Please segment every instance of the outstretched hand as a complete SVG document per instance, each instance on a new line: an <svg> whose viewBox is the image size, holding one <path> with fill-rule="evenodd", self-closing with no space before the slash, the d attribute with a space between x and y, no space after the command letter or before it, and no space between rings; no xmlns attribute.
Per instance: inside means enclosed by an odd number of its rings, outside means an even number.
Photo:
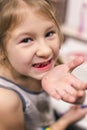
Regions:
<svg viewBox="0 0 87 130"><path fill-rule="evenodd" d="M85 91L87 88L87 83L85 83L76 77L71 73L77 66L81 65L84 61L85 60L81 57L77 59L75 59L67 63L60 65L59 65L55 67L44 76L42 80L42 86L43 88L48 94L57 99L62 99L64 101L72 103L76 102L77 100L85 95Z"/></svg>

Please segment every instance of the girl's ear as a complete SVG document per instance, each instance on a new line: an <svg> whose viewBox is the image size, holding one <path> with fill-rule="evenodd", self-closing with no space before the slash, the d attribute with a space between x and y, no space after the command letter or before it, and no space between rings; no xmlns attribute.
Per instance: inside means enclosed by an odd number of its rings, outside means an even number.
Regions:
<svg viewBox="0 0 87 130"><path fill-rule="evenodd" d="M4 61L6 58L5 54L0 46L0 61Z"/></svg>

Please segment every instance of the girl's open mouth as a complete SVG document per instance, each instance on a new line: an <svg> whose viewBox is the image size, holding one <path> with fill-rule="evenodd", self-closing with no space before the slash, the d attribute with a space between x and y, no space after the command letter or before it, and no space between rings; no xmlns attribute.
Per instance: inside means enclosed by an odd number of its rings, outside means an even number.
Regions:
<svg viewBox="0 0 87 130"><path fill-rule="evenodd" d="M33 68L34 67L37 69L41 69L39 70L46 69L47 69L51 66L52 60L51 58L50 60L46 62L33 64Z"/></svg>

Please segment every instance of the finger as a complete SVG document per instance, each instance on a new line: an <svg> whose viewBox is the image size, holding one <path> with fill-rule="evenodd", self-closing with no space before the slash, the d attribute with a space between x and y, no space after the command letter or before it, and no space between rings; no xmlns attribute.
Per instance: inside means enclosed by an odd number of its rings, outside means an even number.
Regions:
<svg viewBox="0 0 87 130"><path fill-rule="evenodd" d="M56 90L59 95L61 95L61 99L66 102L73 103L76 101L77 97L78 96L74 96L67 92L63 90L61 91L63 92L59 92Z"/></svg>
<svg viewBox="0 0 87 130"><path fill-rule="evenodd" d="M69 71L71 71L76 68L76 67L80 65L84 62L84 58L83 57L79 57L77 58L76 58L73 60L67 63L67 64Z"/></svg>
<svg viewBox="0 0 87 130"><path fill-rule="evenodd" d="M61 100L61 97L59 93L55 90L56 91L52 91L50 94L51 96L59 100L60 98Z"/></svg>
<svg viewBox="0 0 87 130"><path fill-rule="evenodd" d="M65 102L74 103L76 101L76 97L69 94L65 92L65 93L61 99L65 101Z"/></svg>
<svg viewBox="0 0 87 130"><path fill-rule="evenodd" d="M84 83L80 80L76 78L73 77L71 84L75 89L80 90L84 90L85 88L85 83Z"/></svg>
<svg viewBox="0 0 87 130"><path fill-rule="evenodd" d="M81 97L85 95L85 91L81 90L79 90L78 93L78 97Z"/></svg>
<svg viewBox="0 0 87 130"><path fill-rule="evenodd" d="M82 81L73 75L70 75L71 83L71 84L75 89L80 90L85 90L87 88L87 84Z"/></svg>
<svg viewBox="0 0 87 130"><path fill-rule="evenodd" d="M72 94L72 93L70 93L70 91L67 91L67 90L64 91L66 92L67 95L69 95L70 97L74 99L70 99L70 101L72 101L72 104L75 101L76 104L81 104L84 100L85 97L84 96L85 95L85 92L81 90L81 91L75 91L75 93ZM65 98L65 97L64 98ZM77 100L78 99L78 100ZM76 101L75 101L76 100Z"/></svg>
<svg viewBox="0 0 87 130"><path fill-rule="evenodd" d="M64 90L64 91L72 96L73 96L77 97L78 93L77 95L77 91L74 87L70 86L67 85L67 88L69 88Z"/></svg>

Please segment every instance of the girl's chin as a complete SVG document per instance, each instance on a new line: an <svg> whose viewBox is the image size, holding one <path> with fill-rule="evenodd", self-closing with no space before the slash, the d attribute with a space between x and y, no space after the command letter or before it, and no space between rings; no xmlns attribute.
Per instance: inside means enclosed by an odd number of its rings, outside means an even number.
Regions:
<svg viewBox="0 0 87 130"><path fill-rule="evenodd" d="M31 76L35 79L38 80L42 80L43 78L48 72L46 72L42 74L38 74L35 76Z"/></svg>

